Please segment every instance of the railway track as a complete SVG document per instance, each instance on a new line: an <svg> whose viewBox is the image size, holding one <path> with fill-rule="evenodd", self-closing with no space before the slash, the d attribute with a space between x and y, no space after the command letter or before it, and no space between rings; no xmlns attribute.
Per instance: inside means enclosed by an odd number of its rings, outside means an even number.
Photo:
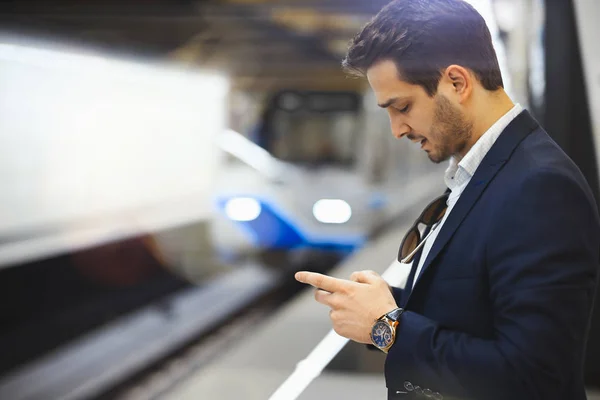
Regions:
<svg viewBox="0 0 600 400"><path fill-rule="evenodd" d="M61 344L58 348L28 362L0 377L0 397L13 400L88 399L136 398L134 393L144 391L143 399L159 397L162 392L218 355L220 345L254 324L258 324L263 317L290 298L301 287L292 279L292 269L275 269L249 263L198 286L184 285L172 288L170 293L161 292L161 297L115 319L110 322ZM76 320L77 313L70 316Z"/></svg>

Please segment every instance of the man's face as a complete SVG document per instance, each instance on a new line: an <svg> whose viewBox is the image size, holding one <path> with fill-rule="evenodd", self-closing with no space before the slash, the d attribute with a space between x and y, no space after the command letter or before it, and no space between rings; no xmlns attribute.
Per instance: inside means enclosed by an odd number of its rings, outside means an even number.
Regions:
<svg viewBox="0 0 600 400"><path fill-rule="evenodd" d="M433 163L439 163L463 152L472 134L472 124L463 113L458 106L453 104L440 90L431 98L421 86L410 84L401 80L394 62L386 60L373 65L367 72L367 77L380 106L387 109L389 116L393 135L397 138L406 137L416 143L420 143L422 148Z"/></svg>

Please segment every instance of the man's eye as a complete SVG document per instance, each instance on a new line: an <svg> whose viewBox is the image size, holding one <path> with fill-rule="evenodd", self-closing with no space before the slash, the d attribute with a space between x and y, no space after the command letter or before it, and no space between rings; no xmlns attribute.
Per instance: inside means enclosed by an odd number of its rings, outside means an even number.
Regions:
<svg viewBox="0 0 600 400"><path fill-rule="evenodd" d="M406 107L399 109L398 107L397 110L401 113L407 113L409 109L409 105L405 106Z"/></svg>

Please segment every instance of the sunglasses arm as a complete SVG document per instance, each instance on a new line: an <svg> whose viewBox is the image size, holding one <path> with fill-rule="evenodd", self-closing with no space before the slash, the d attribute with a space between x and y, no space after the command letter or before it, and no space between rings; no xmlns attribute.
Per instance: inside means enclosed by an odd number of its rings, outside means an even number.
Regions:
<svg viewBox="0 0 600 400"><path fill-rule="evenodd" d="M414 256L423 246L426 242L427 240L432 234L435 230L437 228L438 224L437 224L432 227L432 228L428 234L419 244L412 252L400 261L400 263L405 264L407 264L411 262Z"/></svg>

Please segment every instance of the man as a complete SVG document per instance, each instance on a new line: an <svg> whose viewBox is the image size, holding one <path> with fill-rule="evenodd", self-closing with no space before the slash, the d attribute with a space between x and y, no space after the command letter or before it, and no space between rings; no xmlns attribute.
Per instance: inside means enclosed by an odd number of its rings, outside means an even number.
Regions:
<svg viewBox="0 0 600 400"><path fill-rule="evenodd" d="M317 287L315 299L331 308L332 327L341 335L361 343L372 344L386 352L385 375L390 400L410 398L501 400L577 400L586 398L582 372L586 338L599 265L600 233L598 214L592 194L580 171L527 112L513 103L504 90L498 63L485 22L471 6L460 0L395 0L383 9L353 40L344 63L346 69L366 75L380 106L388 111L394 136L417 142L433 162L451 161L444 179L450 191L429 205L401 244L399 262L413 263L405 289L391 288L374 271L355 272L348 281L308 272L299 272L295 279Z"/></svg>

